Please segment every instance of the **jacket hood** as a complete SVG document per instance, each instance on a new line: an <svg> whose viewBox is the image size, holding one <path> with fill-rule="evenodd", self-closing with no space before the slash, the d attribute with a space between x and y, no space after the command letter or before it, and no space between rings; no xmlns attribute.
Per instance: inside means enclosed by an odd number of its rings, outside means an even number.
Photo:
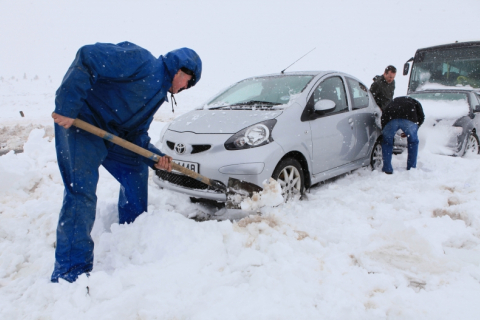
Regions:
<svg viewBox="0 0 480 320"><path fill-rule="evenodd" d="M188 87L189 88L195 85L200 80L202 71L202 62L200 58L197 53L193 50L188 48L180 48L167 53L165 56L160 56L164 63L172 80L176 73L183 67L184 67L194 72L194 76L192 78L189 82Z"/></svg>

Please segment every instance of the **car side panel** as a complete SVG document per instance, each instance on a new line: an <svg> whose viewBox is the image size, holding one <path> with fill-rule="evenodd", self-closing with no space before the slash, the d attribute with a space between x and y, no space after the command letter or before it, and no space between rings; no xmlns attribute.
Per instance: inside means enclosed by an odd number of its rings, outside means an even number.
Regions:
<svg viewBox="0 0 480 320"><path fill-rule="evenodd" d="M312 165L311 159L312 157L312 139L310 127L308 122L303 122L300 120L300 116L303 110L304 106L296 104L284 110L284 111L281 115L277 117L277 123L272 134L274 141L278 143L284 151L284 154L294 151L299 152L304 156L307 162L310 169ZM281 159L272 162L275 167Z"/></svg>
<svg viewBox="0 0 480 320"><path fill-rule="evenodd" d="M351 151L355 161L356 160L370 157L370 154L374 144L380 132L375 122L374 108L370 105L369 107L352 111L353 117L355 120L354 124L355 128L355 137L357 141L355 148Z"/></svg>
<svg viewBox="0 0 480 320"><path fill-rule="evenodd" d="M313 164L312 169L314 174L326 171L330 169L344 165L354 160L352 152L355 148L356 144L356 140L354 135L355 131L351 111L322 117L309 122L312 133L313 155Z"/></svg>

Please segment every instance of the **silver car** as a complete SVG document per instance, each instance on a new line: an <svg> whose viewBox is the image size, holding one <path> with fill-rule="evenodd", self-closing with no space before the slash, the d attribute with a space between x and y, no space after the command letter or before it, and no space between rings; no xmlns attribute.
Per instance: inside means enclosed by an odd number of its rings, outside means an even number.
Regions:
<svg viewBox="0 0 480 320"><path fill-rule="evenodd" d="M335 71L281 73L249 78L232 85L203 106L181 116L164 128L158 147L178 163L203 175L226 184L230 176L262 186L262 182L271 177L280 182L285 199L301 195L305 189L317 183L367 165L377 168L382 166L380 137L381 131L376 124L379 109L366 86L353 76ZM176 172L158 170L156 182L162 187L184 193L191 197L226 202L226 196L193 179Z"/></svg>

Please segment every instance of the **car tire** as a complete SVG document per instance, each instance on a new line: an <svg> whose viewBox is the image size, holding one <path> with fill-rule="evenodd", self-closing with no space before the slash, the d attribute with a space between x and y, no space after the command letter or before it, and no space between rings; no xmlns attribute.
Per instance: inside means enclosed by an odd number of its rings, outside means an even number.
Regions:
<svg viewBox="0 0 480 320"><path fill-rule="evenodd" d="M466 144L463 156L475 154L476 155L480 153L480 146L479 139L475 132L472 132L468 137L465 143L467 143Z"/></svg>
<svg viewBox="0 0 480 320"><path fill-rule="evenodd" d="M287 202L298 197L299 198L303 195L304 189L304 172L300 163L296 159L292 158L287 158L280 161L276 167L271 177L276 180L280 183L282 190L282 195Z"/></svg>
<svg viewBox="0 0 480 320"><path fill-rule="evenodd" d="M381 140L379 138L375 144L372 151L370 159L370 166L372 170L379 170L381 171L383 167L383 163L382 148Z"/></svg>

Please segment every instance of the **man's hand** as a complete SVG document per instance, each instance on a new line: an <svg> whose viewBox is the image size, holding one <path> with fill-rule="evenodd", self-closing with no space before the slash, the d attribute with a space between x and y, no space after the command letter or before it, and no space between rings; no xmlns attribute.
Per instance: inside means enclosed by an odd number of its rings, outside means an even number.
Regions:
<svg viewBox="0 0 480 320"><path fill-rule="evenodd" d="M155 168L165 170L169 172L173 171L172 170L172 158L169 156L164 156L159 159L159 161L155 164Z"/></svg>
<svg viewBox="0 0 480 320"><path fill-rule="evenodd" d="M57 114L56 113L52 113L52 118L55 120L53 121L66 129L67 129L71 127L75 119L74 119Z"/></svg>

